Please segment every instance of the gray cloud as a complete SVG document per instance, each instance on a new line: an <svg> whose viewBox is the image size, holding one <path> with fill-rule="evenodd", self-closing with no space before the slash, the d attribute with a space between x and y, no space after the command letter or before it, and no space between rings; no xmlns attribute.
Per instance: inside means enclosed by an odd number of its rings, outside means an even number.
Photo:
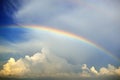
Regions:
<svg viewBox="0 0 120 80"><path fill-rule="evenodd" d="M18 24L28 24L42 25L49 26L55 28L60 29L74 33L82 36L93 41L93 42L97 43L105 48L109 50L117 55L119 54L118 50L120 49L118 48L120 44L119 39L119 32L120 26L119 22L120 16L119 17L120 10L119 12L120 6L118 5L119 3L119 1L115 0L104 1L104 0L99 1L91 0L93 1L83 0L60 0L62 1L56 0L46 0L44 1L40 0L37 0L33 1L29 1L23 5L20 10L16 12L14 16L16 21L18 21ZM111 46L113 47L110 47Z"/></svg>

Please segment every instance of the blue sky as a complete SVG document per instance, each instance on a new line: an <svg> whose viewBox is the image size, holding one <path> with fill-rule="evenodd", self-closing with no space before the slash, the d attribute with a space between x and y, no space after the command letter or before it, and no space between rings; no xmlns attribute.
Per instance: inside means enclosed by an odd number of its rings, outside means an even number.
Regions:
<svg viewBox="0 0 120 80"><path fill-rule="evenodd" d="M104 74L109 75L119 75L119 71L120 61L118 61L104 52L88 44L82 43L81 41L61 36L40 30L31 29L22 27L26 25L29 26L29 25L46 26L50 28L53 28L67 32L73 33L79 36L81 36L97 44L111 53L115 57L120 60L120 34L120 25L119 21L120 19L119 12L120 14L119 8L120 10L119 1L117 0L111 0L107 1L103 0L99 1L93 0L41 0L33 0L35 1L29 0L24 1L16 0L17 1L9 0L1 0L0 3L0 55L2 56L0 60L0 73L5 76L11 75L13 76L19 76L26 77L22 75L25 73L31 73L25 76L37 77L38 74L42 75L42 71L37 69L41 68L44 72L44 76L46 77L50 76L58 77L63 76L63 73L67 74L69 78L72 72L75 77L79 77L78 74L80 74L83 78L83 75L89 77L87 76L93 77L97 75L103 76L103 71L106 70ZM12 73L4 74L7 73L7 68L5 65L9 66ZM61 75L56 75L53 73L62 73ZM23 65L22 67L16 66L19 64ZM26 63L30 68L27 69ZM17 69L22 70L20 71L16 71ZM14 66L10 64L13 62ZM46 67L49 65L51 68ZM24 73L21 72L23 69ZM58 65L61 66L62 67L58 67ZM29 65L33 64L33 66ZM34 71L33 73L30 71ZM30 75L34 73L34 75ZM15 67L15 69L12 68ZM40 76L38 77L44 77ZM48 58L48 63L47 61Z"/></svg>

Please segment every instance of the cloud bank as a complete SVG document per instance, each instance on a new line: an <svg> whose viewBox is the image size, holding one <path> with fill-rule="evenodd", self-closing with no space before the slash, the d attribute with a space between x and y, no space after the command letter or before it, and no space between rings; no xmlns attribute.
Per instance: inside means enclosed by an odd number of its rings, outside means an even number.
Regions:
<svg viewBox="0 0 120 80"><path fill-rule="evenodd" d="M110 64L108 64L108 67L101 67L100 69L96 70L97 69L93 66L89 68L88 66L87 68L87 64L80 65L76 65L69 63L66 59L62 58L50 53L49 51L43 48L39 54L39 52L34 54L33 56L29 56L27 55L23 58L21 58L17 60L13 59L15 58L10 58L7 63L3 65L3 69L1 70L0 71L0 75L1 75L0 77L4 76L5 77L23 77L21 78L25 77L38 78L44 77L61 78L65 77L68 78L86 78L91 77L89 78L103 76L103 77L106 76L120 76L120 67L116 68L116 67Z"/></svg>

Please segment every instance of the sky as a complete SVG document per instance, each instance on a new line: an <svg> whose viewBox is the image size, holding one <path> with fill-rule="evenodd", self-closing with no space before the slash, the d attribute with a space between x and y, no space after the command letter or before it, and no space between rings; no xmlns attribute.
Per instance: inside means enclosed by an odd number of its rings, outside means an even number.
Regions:
<svg viewBox="0 0 120 80"><path fill-rule="evenodd" d="M18 79L25 80L29 79L44 80L52 79L51 80L80 80L101 80L99 79L108 80L116 80L120 79L120 30L120 4L120 0L99 0L101 1L95 0L15 0L0 0L0 79L4 80L11 79L17 80ZM73 37L73 35L76 36L77 37Z"/></svg>

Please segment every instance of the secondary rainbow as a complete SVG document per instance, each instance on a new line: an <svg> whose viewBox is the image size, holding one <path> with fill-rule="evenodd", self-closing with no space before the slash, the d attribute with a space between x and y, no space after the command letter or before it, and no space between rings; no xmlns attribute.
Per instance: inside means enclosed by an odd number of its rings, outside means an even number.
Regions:
<svg viewBox="0 0 120 80"><path fill-rule="evenodd" d="M117 60L120 61L120 59L119 59L113 55L111 54L113 53L111 53L105 49L100 46L96 44L91 41L84 38L75 34L69 32L65 32L65 31L52 28L44 26L21 26L24 28L33 29L47 32L54 33L56 34L65 36L71 38L76 39L86 44L88 44L92 46L93 47L94 47L99 50L107 54Z"/></svg>

